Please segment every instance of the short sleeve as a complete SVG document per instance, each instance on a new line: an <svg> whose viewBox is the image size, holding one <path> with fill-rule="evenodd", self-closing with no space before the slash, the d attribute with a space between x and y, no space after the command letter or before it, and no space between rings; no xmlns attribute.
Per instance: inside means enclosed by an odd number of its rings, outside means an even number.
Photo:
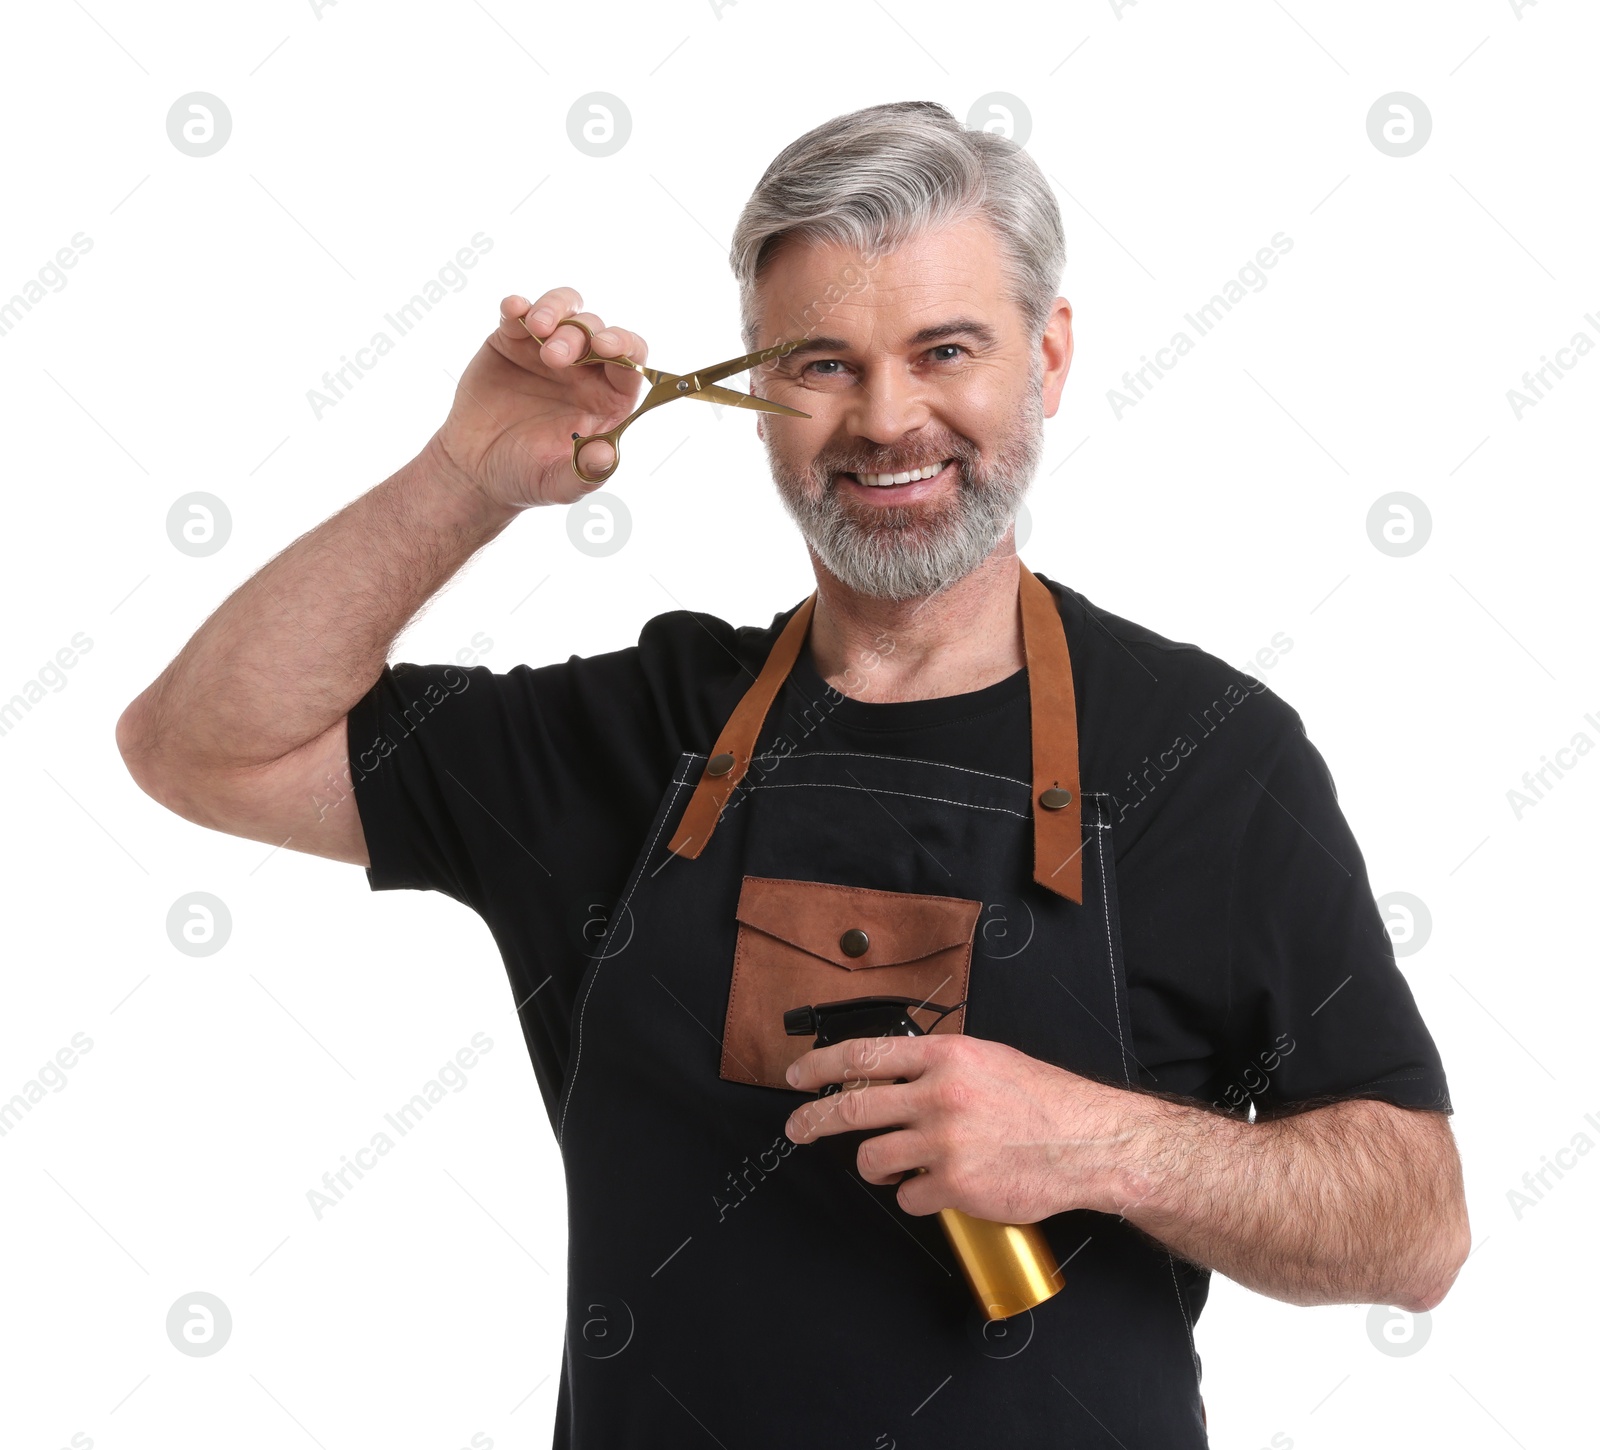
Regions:
<svg viewBox="0 0 1600 1450"><path fill-rule="evenodd" d="M488 669L403 663L385 666L371 689L348 713L348 740L351 774L369 856L368 881L373 890L403 889L436 890L480 911L486 898L478 843L483 840L482 823L463 818L463 808L472 805L472 780L461 780L468 761L476 761L478 784L511 771L510 760L490 761L494 736L506 737L501 680ZM521 844L535 871L541 866L530 844ZM506 845L518 850L516 837L508 835Z"/></svg>
<svg viewBox="0 0 1600 1450"><path fill-rule="evenodd" d="M669 771L670 738L660 727L634 651L620 651L536 668L520 665L502 674L486 668L400 663L385 667L366 695L349 710L347 730L351 777L370 862L366 876L372 890L411 889L441 891L482 916L503 958L547 1111L552 1112L564 1078L574 1000L603 914L619 893Z"/></svg>
<svg viewBox="0 0 1600 1450"><path fill-rule="evenodd" d="M484 666L387 664L370 690L349 712L348 739L352 779L370 859L369 882L373 889L431 889L451 895L490 920L535 899L620 882L670 766L638 668L636 649L497 673Z"/></svg>
<svg viewBox="0 0 1600 1450"><path fill-rule="evenodd" d="M1230 889L1228 915L1229 1061L1211 1094L1223 1108L1242 1113L1252 1101L1258 1117L1269 1117L1349 1098L1374 1098L1407 1107L1452 1111L1441 1058L1394 957L1392 943L1370 888L1362 855L1339 805L1331 772L1292 711L1272 753L1246 769L1244 788L1255 796L1239 836Z"/></svg>

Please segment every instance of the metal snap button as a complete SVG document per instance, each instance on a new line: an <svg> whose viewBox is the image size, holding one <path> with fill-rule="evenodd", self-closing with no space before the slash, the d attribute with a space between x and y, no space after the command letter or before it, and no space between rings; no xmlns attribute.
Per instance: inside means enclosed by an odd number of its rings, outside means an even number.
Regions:
<svg viewBox="0 0 1600 1450"><path fill-rule="evenodd" d="M1040 805L1049 810L1059 810L1069 805L1072 800L1072 793L1068 790L1060 788L1050 788L1040 794L1039 799Z"/></svg>
<svg viewBox="0 0 1600 1450"><path fill-rule="evenodd" d="M868 951L870 943L867 933L860 929L853 928L844 932L839 940L840 949L845 955L853 958L862 956Z"/></svg>
<svg viewBox="0 0 1600 1450"><path fill-rule="evenodd" d="M711 757L707 764L705 773L713 777L718 777L728 774L733 768L735 764L735 756L730 753L721 753Z"/></svg>

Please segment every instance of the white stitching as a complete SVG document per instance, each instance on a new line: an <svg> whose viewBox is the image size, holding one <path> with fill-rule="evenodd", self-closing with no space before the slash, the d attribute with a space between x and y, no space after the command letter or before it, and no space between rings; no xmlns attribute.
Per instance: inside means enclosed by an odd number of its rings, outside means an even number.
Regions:
<svg viewBox="0 0 1600 1450"><path fill-rule="evenodd" d="M1103 910L1104 914L1114 1013L1116 1019L1119 1045L1125 1082L1129 1082L1126 1046L1124 1040L1117 991L1116 963L1114 958L1112 926L1109 908L1103 834L1095 837L1100 864Z"/></svg>
<svg viewBox="0 0 1600 1450"><path fill-rule="evenodd" d="M998 774L955 765L944 762L931 761L916 757L863 752L849 752L820 751L794 754L782 758L793 759L828 758L832 757L898 761L934 766L1003 781L1031 791L1031 781L1024 781Z"/></svg>
<svg viewBox="0 0 1600 1450"><path fill-rule="evenodd" d="M1168 1251L1167 1256L1181 1317L1185 1325L1190 1347L1192 1367L1195 1373L1197 1392L1200 1388L1200 1364L1193 1336L1192 1329L1176 1274L1175 1264L1172 1254Z"/></svg>
<svg viewBox="0 0 1600 1450"><path fill-rule="evenodd" d="M1031 820L1030 814L1010 810L1004 807L979 805L909 792L874 789L862 786L849 786L826 782L789 782L773 784L765 783L751 787L749 793L757 791L784 788L811 788L861 791L871 795L890 795L927 800L932 802L1007 814L1022 820Z"/></svg>
<svg viewBox="0 0 1600 1450"><path fill-rule="evenodd" d="M862 753L840 752L811 752L801 755L793 755L776 757L782 759L811 758L824 755L856 755L860 758L891 760L912 760L916 763L927 764L986 776L1020 785L1031 790L1031 782L1018 781L1012 778L952 765L942 762L923 761L918 758ZM1114 794L1110 792L1092 791L1080 788L1079 794L1081 799L1114 800ZM690 760L709 759L709 755L705 752L681 751ZM751 757L764 760L772 757L768 754ZM1110 825L1099 825L1098 829L1110 829Z"/></svg>
<svg viewBox="0 0 1600 1450"><path fill-rule="evenodd" d="M1097 846L1100 854L1102 896L1107 929L1108 958L1111 966L1114 1010L1117 1016L1119 1046L1123 1046L1124 1059L1123 1064L1124 1078L1128 1080L1126 1050L1122 1042L1120 1006L1117 1002L1115 960L1112 951L1111 924L1104 857L1104 837L1097 837ZM1188 1312L1177 1276L1174 1258L1170 1251L1165 1251L1181 1319L1184 1323L1198 1395L1201 1387L1201 1369ZM1108 793L1094 793L1103 796Z"/></svg>
<svg viewBox="0 0 1600 1450"><path fill-rule="evenodd" d="M988 806L907 792L847 785L831 782L794 782L764 783L749 786L744 796L760 790L784 788L809 788L859 790L871 794L893 795L1012 815L1015 819L1032 820L1031 814L997 806ZM1084 822L1087 827L1101 831L1108 831L1113 829L1107 824Z"/></svg>
<svg viewBox="0 0 1600 1450"><path fill-rule="evenodd" d="M606 954L596 961L589 984L579 1008L575 1046L560 1119L557 1129L558 1146L563 1142L565 1121L571 1102L581 1056L583 1021L588 999L592 992L602 964L608 958ZM631 899L644 875L660 836L672 814L680 791L675 789L637 874L629 888L618 914L619 921L626 915ZM674 786L685 785L674 779Z"/></svg>

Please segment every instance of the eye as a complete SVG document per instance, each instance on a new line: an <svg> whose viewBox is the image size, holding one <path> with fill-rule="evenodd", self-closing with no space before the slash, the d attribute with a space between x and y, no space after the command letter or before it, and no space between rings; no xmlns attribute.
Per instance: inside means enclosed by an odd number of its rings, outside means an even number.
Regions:
<svg viewBox="0 0 1600 1450"><path fill-rule="evenodd" d="M930 349L930 355L949 353L949 356L935 356L934 360L942 362L955 360L955 354L967 352L964 346L952 343L947 344L939 344Z"/></svg>
<svg viewBox="0 0 1600 1450"><path fill-rule="evenodd" d="M843 368L843 363L837 359L820 359L807 364L802 371L807 372L817 368ZM815 375L826 377L835 377L840 375L836 372L822 372Z"/></svg>

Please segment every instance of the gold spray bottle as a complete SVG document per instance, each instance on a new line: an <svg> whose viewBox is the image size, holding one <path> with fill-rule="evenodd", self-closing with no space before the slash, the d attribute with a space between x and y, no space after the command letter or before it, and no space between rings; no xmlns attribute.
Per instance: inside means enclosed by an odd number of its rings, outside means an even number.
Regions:
<svg viewBox="0 0 1600 1450"><path fill-rule="evenodd" d="M1049 1299L1064 1286L1064 1278L1040 1224L1005 1224L977 1218L948 1207L937 1214L978 1307L987 1320L994 1321L1022 1313ZM925 1008L942 1016L956 1009L902 997L876 996L803 1006L784 1012L784 1030L791 1036L814 1035L818 1047L850 1038L925 1034L910 1014L909 1008ZM841 1084L826 1084L819 1098L840 1091Z"/></svg>

